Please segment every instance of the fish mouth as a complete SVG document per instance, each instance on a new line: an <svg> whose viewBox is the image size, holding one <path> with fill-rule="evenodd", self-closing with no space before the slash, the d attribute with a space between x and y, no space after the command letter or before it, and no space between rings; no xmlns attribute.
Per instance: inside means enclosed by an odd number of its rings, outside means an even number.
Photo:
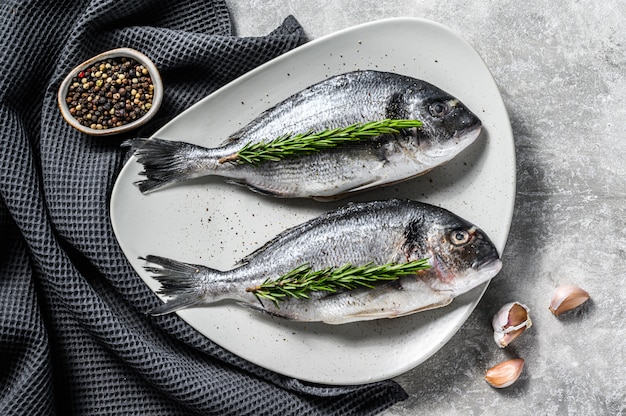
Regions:
<svg viewBox="0 0 626 416"><path fill-rule="evenodd" d="M480 261L474 262L472 265L472 269L476 270L489 275L493 277L500 271L502 267L502 263L500 259L487 258Z"/></svg>
<svg viewBox="0 0 626 416"><path fill-rule="evenodd" d="M464 148L468 146L476 140L480 134L482 130L482 123L476 123L466 128L456 131L453 136L453 142L463 147Z"/></svg>
<svg viewBox="0 0 626 416"><path fill-rule="evenodd" d="M481 262L477 269L473 267L466 270L466 272L463 277L457 278L453 290L455 297L467 292L482 284L488 282L498 274L502 267L502 262L498 259L490 259L484 262Z"/></svg>
<svg viewBox="0 0 626 416"><path fill-rule="evenodd" d="M425 159L425 164L432 166L436 166L442 163L449 161L468 147L478 138L482 130L482 123L476 123L468 127L460 130L456 130L452 137L445 142L424 151Z"/></svg>
<svg viewBox="0 0 626 416"><path fill-rule="evenodd" d="M475 261L466 271L463 276L456 276L443 267L444 261L436 254L431 257L431 266L435 271L438 281L446 285L453 284L457 286L460 282L462 286L468 283L469 288L476 286L496 276L500 271L502 267L502 263L500 259L491 257Z"/></svg>

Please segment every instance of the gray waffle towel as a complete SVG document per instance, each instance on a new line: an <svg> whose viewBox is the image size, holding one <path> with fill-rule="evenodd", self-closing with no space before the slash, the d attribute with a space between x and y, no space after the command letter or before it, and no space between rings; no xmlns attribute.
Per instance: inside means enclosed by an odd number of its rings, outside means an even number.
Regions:
<svg viewBox="0 0 626 416"><path fill-rule="evenodd" d="M157 117L135 134L149 135L196 101L254 67L304 42L303 30L293 17L288 17L280 27L266 37L240 38L233 36L226 4L221 0L189 0L168 2L155 0L56 0L3 0L0 7L0 414L117 415L299 415L328 414L355 415L375 413L406 397L401 387L390 381L363 386L337 387L313 385L271 373L227 352L193 330L175 315L155 319L142 313L159 302L131 268L117 244L109 220L109 197L115 178L129 154L120 144L126 137L95 139L83 135L64 123L56 106L56 92L63 77L78 63L107 49L133 47L151 57L163 74L166 97Z"/></svg>

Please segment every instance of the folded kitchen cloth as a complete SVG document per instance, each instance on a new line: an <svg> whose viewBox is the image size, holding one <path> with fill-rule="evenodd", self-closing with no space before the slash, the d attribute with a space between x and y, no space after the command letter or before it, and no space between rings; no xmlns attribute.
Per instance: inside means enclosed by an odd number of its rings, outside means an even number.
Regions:
<svg viewBox="0 0 626 416"><path fill-rule="evenodd" d="M129 153L119 145L128 135L101 138L88 137L71 128L61 117L55 97L62 78L77 64L101 52L118 47L132 47L151 57L163 75L166 96L157 117L133 134L149 135L196 101L250 69L305 42L303 30L291 16L266 37L242 38L233 36L227 4L221 0L187 0L172 2L153 0L58 0L7 0L0 3L0 375L0 415L25 415L48 414L71 415L141 414L146 415L253 415L374 414L405 398L405 392L393 381L357 386L330 386L314 385L279 375L237 357L196 332L175 314L156 318L144 313L160 303L127 262L114 237L109 218L109 199L114 181Z"/></svg>

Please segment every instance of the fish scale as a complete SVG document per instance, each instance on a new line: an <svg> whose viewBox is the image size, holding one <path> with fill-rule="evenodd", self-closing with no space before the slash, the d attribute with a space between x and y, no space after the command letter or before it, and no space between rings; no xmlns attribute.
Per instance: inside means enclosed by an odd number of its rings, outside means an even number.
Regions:
<svg viewBox="0 0 626 416"><path fill-rule="evenodd" d="M170 299L152 312L157 315L173 312L180 309L229 300L263 312L298 321L319 321L335 324L383 318L392 318L446 305L459 295L489 280L499 272L501 265L496 248L486 235L477 227L445 209L410 200L389 200L350 204L285 231L245 258L233 270L221 271L202 265L193 265L154 255L146 256L146 268L161 285L160 292ZM267 279L273 280L303 265L308 265L313 270L341 267L347 263L357 267L370 264L404 263L428 258L430 268L413 275L404 276L396 281L376 284L374 288L361 288L336 293L314 292L309 299L286 298L278 306L269 301L262 302L245 289L260 285Z"/></svg>
<svg viewBox="0 0 626 416"><path fill-rule="evenodd" d="M132 146L138 163L142 164L145 178L137 181L140 191L147 193L190 179L206 176L222 176L230 183L246 186L254 191L282 198L312 198L320 200L336 199L355 193L409 179L424 173L452 159L475 141L481 132L481 120L456 98L427 82L395 73L375 71L355 71L332 77L304 89L265 111L245 126L232 134L221 147L209 148L184 142L154 138L137 138L126 143ZM254 165L219 161L236 153L247 144L271 140L281 136L343 128L354 124L380 121L388 119L414 119L422 122L422 127L413 129L402 129L398 134L386 134L310 154Z"/></svg>

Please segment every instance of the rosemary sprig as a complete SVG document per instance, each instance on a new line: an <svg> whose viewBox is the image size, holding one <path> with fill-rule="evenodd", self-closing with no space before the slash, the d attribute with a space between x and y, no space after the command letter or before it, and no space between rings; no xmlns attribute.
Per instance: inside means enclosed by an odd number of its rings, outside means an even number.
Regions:
<svg viewBox="0 0 626 416"><path fill-rule="evenodd" d="M422 122L418 120L406 119L383 119L385 120L363 123L357 123L344 127L316 132L311 131L294 135L287 134L266 142L248 143L236 153L219 159L219 163L233 162L256 165L267 162L314 153L350 142L362 140L386 134L397 134L402 129L422 127Z"/></svg>
<svg viewBox="0 0 626 416"><path fill-rule="evenodd" d="M278 307L280 301L288 297L308 299L311 292L322 291L334 293L341 289L350 290L360 287L373 288L374 283L382 281L392 281L406 275L410 275L429 268L428 258L404 263L390 263L382 265L375 265L371 263L357 267L350 264L346 264L340 267L331 267L319 270L313 271L308 264L303 264L275 280L267 279L260 285L247 288L246 291L254 294L260 301L264 299L271 300Z"/></svg>

